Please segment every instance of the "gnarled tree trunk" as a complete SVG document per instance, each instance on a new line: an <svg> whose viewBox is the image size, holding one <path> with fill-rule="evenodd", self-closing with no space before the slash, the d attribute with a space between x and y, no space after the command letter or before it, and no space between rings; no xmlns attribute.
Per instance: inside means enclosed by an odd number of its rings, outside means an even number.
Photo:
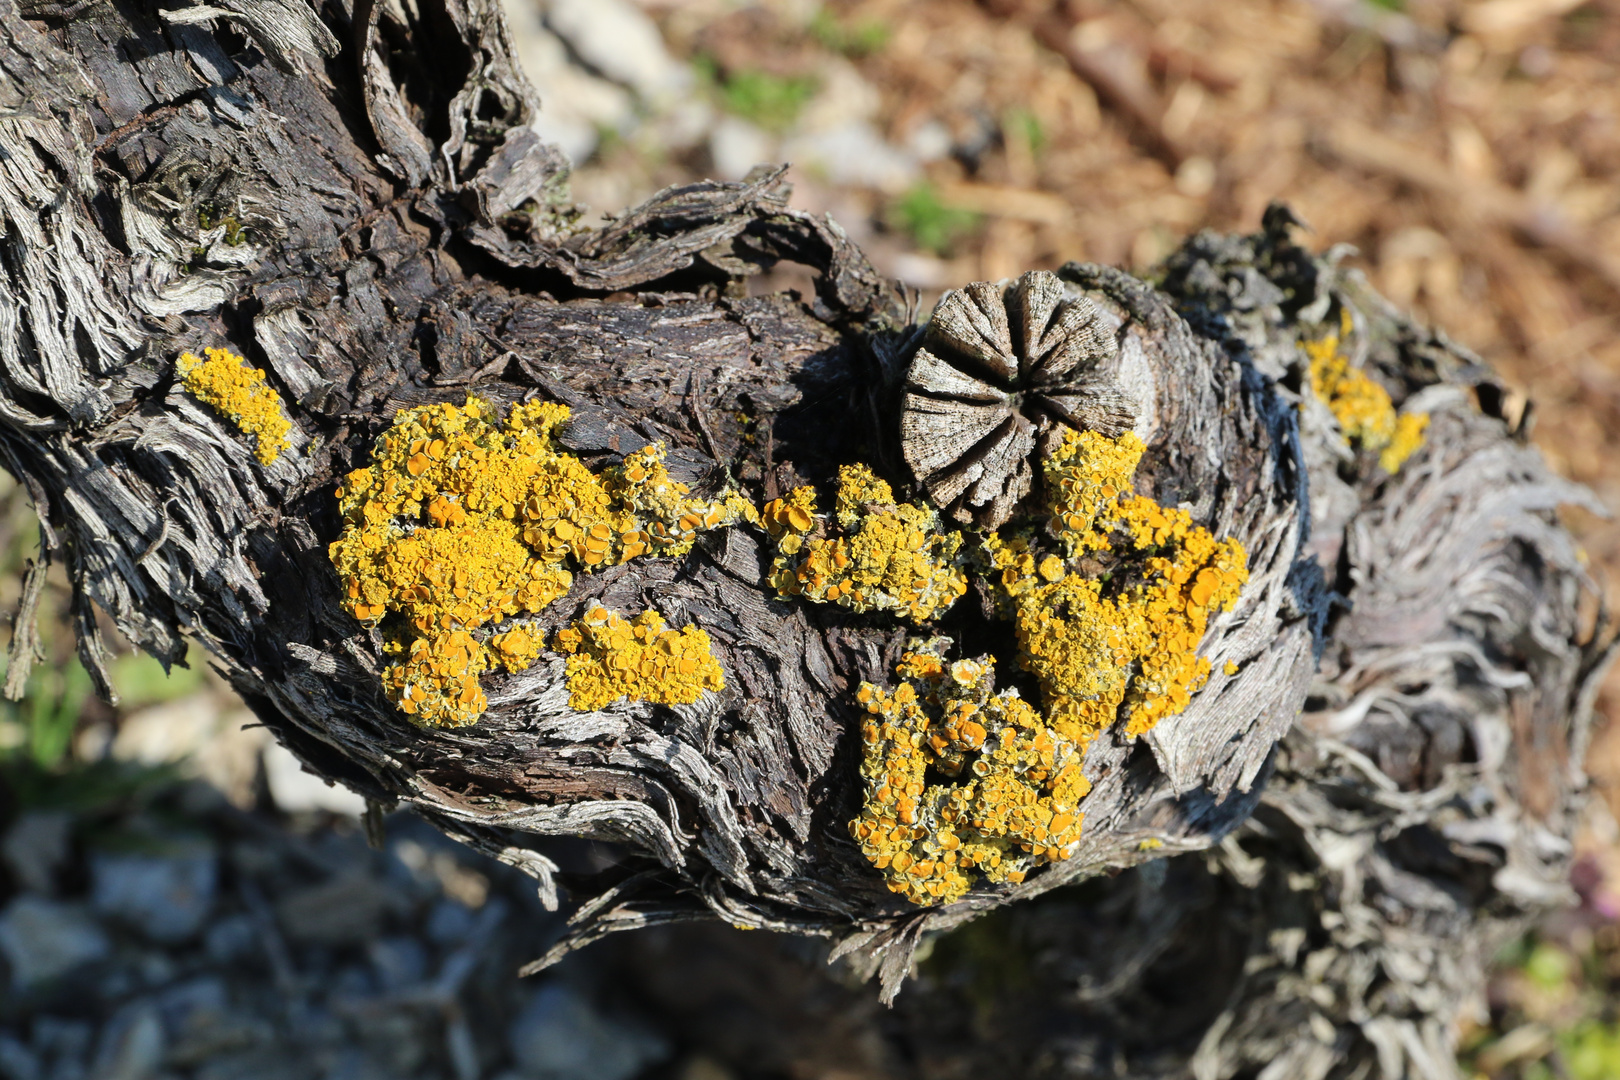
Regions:
<svg viewBox="0 0 1620 1080"><path fill-rule="evenodd" d="M1592 692L1610 649L1605 618L1555 507L1589 497L1552 476L1501 417L1502 389L1468 353L1394 313L1354 275L1293 245L1280 208L1256 237L1191 239L1156 287L1109 268L1071 264L1057 275L1065 303L1090 305L1113 344L1087 371L1146 446L1135 490L1247 551L1248 582L1199 645L1214 670L1187 706L1138 739L1110 729L1086 747L1085 829L1071 851L1017 883L977 886L955 902L922 907L893 894L848 832L862 805L859 686L889 686L909 636L942 633L1014 669L1015 641L984 587L925 625L778 594L767 533L745 524L703 533L692 552L585 573L535 621L549 635L597 604L705 629L726 684L692 704L571 709L560 655L483 682L490 706L475 726L446 730L414 727L383 693L383 639L350 616L326 547L342 530L334 490L401 409L479 395L501 407L539 398L571 408L561 446L598 470L661 441L672 476L702 494L732 486L758 505L859 461L918 501L942 489L912 472L902 425L924 336L904 292L879 276L833 221L789 209L781 171L670 190L597 231L575 226L562 158L527 126L539 104L513 65L497 6L487 0L432 0L419 6L232 0L219 6L0 6L0 449L39 507L45 552L69 563L85 666L101 670L92 600L138 645L172 661L197 639L276 735L314 770L383 804L408 803L448 832L529 872L554 904L561 884L582 907L552 958L611 931L700 918L828 938L892 1000L927 935L1084 878L1094 883L1011 911L1048 929L1056 982L1081 989L1060 1040L1075 1061L1106 1052L1156 1075L1238 1076L1278 1060L1286 1076L1445 1074L1458 996L1478 986L1481 951L1516 920L1560 899ZM1308 343L1334 333L1405 414L1430 416L1421 449L1394 470L1346 442L1344 423L1313 390ZM271 464L177 380L176 355L220 345L267 371L292 423L292 450ZM626 857L597 878L559 881L546 836L614 841ZM784 259L817 271L816 296L750 295L748 278ZM906 1014L920 1031L953 1015L945 1006ZM1166 997L1152 987L1186 968L1188 991Z"/></svg>

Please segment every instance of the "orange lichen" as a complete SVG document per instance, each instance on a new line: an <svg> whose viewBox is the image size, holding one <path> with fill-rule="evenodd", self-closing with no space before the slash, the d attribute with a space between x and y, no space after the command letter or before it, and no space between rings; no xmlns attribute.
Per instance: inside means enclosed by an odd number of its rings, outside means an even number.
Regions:
<svg viewBox="0 0 1620 1080"><path fill-rule="evenodd" d="M543 646L543 635L525 626L518 626L507 632L493 635L488 644L493 657L511 674L527 669L539 655Z"/></svg>
<svg viewBox="0 0 1620 1080"><path fill-rule="evenodd" d="M1066 429L1064 442L1046 469L1051 501L1050 510L1054 532L1062 541L1069 556L1090 550L1107 550L1110 546L1107 529L1096 527L1099 516L1116 503L1121 494L1131 493L1134 473L1146 446L1133 432L1127 432L1115 440L1093 431L1076 432Z"/></svg>
<svg viewBox="0 0 1620 1080"><path fill-rule="evenodd" d="M803 486L764 507L760 517L778 552L768 582L783 596L835 603L859 612L889 611L920 623L941 614L966 592L967 580L960 567L961 533L940 534L936 513L918 504L896 504L890 487L863 464L840 467L835 518L837 537L831 524L816 514L815 490Z"/></svg>
<svg viewBox="0 0 1620 1080"><path fill-rule="evenodd" d="M554 648L567 656L566 675L572 709L594 711L622 698L669 705L695 703L703 692L724 689L723 670L714 656L707 632L692 625L671 631L657 612L649 609L630 622L601 605L594 606L582 618L555 634Z"/></svg>
<svg viewBox="0 0 1620 1080"><path fill-rule="evenodd" d="M402 411L375 444L371 466L350 472L337 492L346 529L329 553L344 585L344 604L358 620L374 623L388 615L398 616L386 627L385 648L399 659L383 673L391 699L417 724L457 727L474 722L486 707L476 676L497 661L510 672L524 669L539 653L535 632L519 627L490 639L488 627L515 616L537 614L571 588L573 568L590 571L644 555L677 555L688 551L700 531L756 517L753 507L735 495L700 501L667 475L662 445L645 447L599 475L555 445L554 432L569 418L566 406L540 402L517 405L501 426L490 404L470 396L464 406L430 405Z"/></svg>
<svg viewBox="0 0 1620 1080"><path fill-rule="evenodd" d="M1129 477L1145 448L1132 432L1111 440L1094 432L1066 432L1061 445L1043 465L1053 499L1048 532L1070 553L1113 549L1124 561L1116 572L1121 582L1105 582L1052 555L1037 560L1033 536L989 537L983 546L995 581L1014 624L1022 666L1039 680L1048 720L1055 731L1083 746L1124 714L1127 736L1141 735L1163 717L1181 712L1211 673L1209 661L1196 654L1212 613L1233 604L1247 577L1246 552L1236 540L1217 541L1186 512L1131 493ZM1084 506L1074 496L1088 492Z"/></svg>
<svg viewBox="0 0 1620 1080"><path fill-rule="evenodd" d="M1430 416L1426 413L1398 414L1389 393L1361 370L1351 366L1349 358L1340 347L1342 333L1345 337L1353 330L1349 312L1341 312L1341 332L1303 341L1302 345L1309 361L1310 382L1314 393L1334 414L1346 442L1377 454L1381 469L1393 475L1423 443Z"/></svg>
<svg viewBox="0 0 1620 1080"><path fill-rule="evenodd" d="M206 348L204 359L188 351L178 357L177 368L185 388L205 403L227 417L240 431L255 438L257 460L264 465L272 464L291 446L287 437L292 425L282 414L279 394L267 384L264 371L248 366L244 358L221 348Z"/></svg>
<svg viewBox="0 0 1620 1080"><path fill-rule="evenodd" d="M865 804L851 831L893 890L924 906L961 897L979 872L994 882L1018 882L1030 869L1068 857L1080 832L1079 801L1090 787L1078 771L1087 743L1121 718L1131 738L1184 709L1210 676L1210 662L1196 653L1214 612L1233 607L1248 576L1244 547L1234 539L1218 541L1186 512L1133 493L1132 477L1145 447L1131 432L1113 440L1094 432L1068 432L1044 465L1049 515L1045 530L1007 530L984 538L978 556L995 590L999 613L1013 622L1021 665L1039 684L1042 708L1039 712L1010 690L994 695L988 659L947 662L937 643L915 644L898 669L904 680L891 695L865 683L857 696L871 714L863 727ZM1092 552L1108 552L1113 565L1107 576L1098 576ZM967 768L973 776L961 783L924 781L929 769L951 781Z"/></svg>
<svg viewBox="0 0 1620 1080"><path fill-rule="evenodd" d="M1034 868L1067 858L1079 840L1083 816L1076 807L1091 785L1080 773L1082 748L1047 728L1040 714L1011 690L993 693L993 669L989 657L946 664L941 653L949 639L915 642L898 667L903 680L891 694L864 683L857 696L869 714L862 726L864 808L849 825L863 852L883 874L889 888L921 906L960 899L980 874L992 882L1017 884ZM926 785L925 777L930 768L948 780Z"/></svg>

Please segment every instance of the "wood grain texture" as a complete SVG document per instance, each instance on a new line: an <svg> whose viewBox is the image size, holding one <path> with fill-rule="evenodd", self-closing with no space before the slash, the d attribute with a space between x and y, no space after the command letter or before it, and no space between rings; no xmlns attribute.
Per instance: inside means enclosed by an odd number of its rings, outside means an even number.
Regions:
<svg viewBox="0 0 1620 1080"><path fill-rule="evenodd" d="M1386 850L1389 828L1431 828L1437 844L1505 852L1487 889L1453 905L1439 937L1479 945L1498 894L1528 909L1555 899L1576 794L1589 688L1606 650L1583 606L1592 593L1553 509L1585 494L1556 480L1470 393L1490 376L1457 349L1401 320L1352 276L1291 246L1277 223L1256 238L1197 238L1173 262L1162 290L1114 269L1071 263L1058 277L1076 321L1063 334L1113 346L1088 363L1041 338L1035 380L1102 379L1147 445L1137 489L1248 549L1251 581L1202 646L1217 672L1188 709L1136 742L1109 733L1089 748L1085 836L1074 856L1017 886L977 889L955 905L921 910L890 894L846 833L858 799L855 687L888 681L910 629L888 617L776 598L762 534L740 526L706 536L691 554L584 574L543 619L550 630L597 602L707 629L727 687L690 706L570 710L559 657L484 683L492 707L473 728L432 732L410 726L382 697L380 639L345 616L325 547L340 531L333 489L400 408L480 394L502 405L538 397L571 406L563 444L594 466L662 440L672 474L701 493L734 483L759 503L863 460L913 498L903 445L907 375L928 331L832 221L789 209L780 171L667 190L600 230L576 226L562 158L527 126L539 105L516 68L493 0L437 0L418 6L235 0L173 13L111 4L68 20L0 7L0 458L34 495L49 552L68 563L86 667L103 670L92 601L140 646L171 662L198 640L265 723L313 770L384 804L408 803L451 833L533 875L543 897L579 903L570 933L545 961L612 931L700 918L826 937L892 999L925 937L1017 900L1163 858L1265 839L1279 867L1316 861L1347 881L1321 911L1349 912L1358 888L1411 870ZM1427 447L1395 481L1359 471L1299 381L1301 331L1337 303L1355 313L1368 365L1434 414ZM235 431L176 384L176 354L226 345L269 372L292 418L294 451L265 468ZM556 835L620 844L621 862L594 878L561 880L546 843ZM1011 634L969 597L931 628L1010 658ZM815 295L748 296L747 277L784 259L816 271ZM980 287L973 332L1010 351L1015 321L987 313ZM1250 1054L1272 1031L1238 999L1230 1024ZM1058 303L1050 289L1018 310L1020 338Z"/></svg>

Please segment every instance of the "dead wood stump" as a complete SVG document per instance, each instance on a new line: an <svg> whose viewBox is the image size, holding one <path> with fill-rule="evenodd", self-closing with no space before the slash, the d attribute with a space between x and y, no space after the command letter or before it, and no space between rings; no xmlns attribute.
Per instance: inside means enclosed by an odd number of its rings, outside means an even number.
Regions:
<svg viewBox="0 0 1620 1080"><path fill-rule="evenodd" d="M830 938L892 998L925 936L1069 883L1091 878L1135 903L1098 902L1061 949L1094 1001L1123 1003L1183 936L1253 961L1211 989L1190 1067L1200 1076L1233 1076L1276 1057L1318 1076L1429 1068L1446 1050L1449 994L1477 985L1480 948L1513 919L1559 900L1593 687L1610 650L1605 618L1555 507L1589 497L1552 476L1502 416L1503 390L1467 352L1401 318L1350 273L1293 245L1280 208L1253 238L1195 237L1170 262L1158 287L1106 268L1073 264L1022 289L974 285L927 328L831 220L789 210L780 171L668 190L600 230L576 226L562 158L527 126L539 105L513 65L495 3L439 0L415 7L234 0L197 8L0 6L0 252L0 452L39 508L44 553L69 564L85 666L102 669L93 602L136 644L171 662L197 639L259 715L312 770L387 806L401 803L582 905L556 956L612 931L701 918ZM598 473L656 442L672 478L705 498L731 489L756 506L812 484L830 505L841 467L860 463L922 509L930 498L970 532L1039 518L1065 430L1141 439L1134 494L1246 553L1247 583L1193 635L1210 673L1174 684L1192 694L1135 738L1113 724L1085 745L1084 832L1044 863L927 907L894 895L849 831L863 804L860 686L892 687L908 638L942 635L1035 703L1047 696L984 563L959 565L968 596L921 618L793 596L772 583L775 532L743 523L702 533L689 552L582 572L531 624L548 639L589 610L652 611L707 633L726 685L690 704L571 708L561 655L482 681L488 709L468 728L412 726L383 691L386 627L357 623L326 550L343 529L333 492L402 409L463 401L472 391L500 409L539 400L569 407L556 447ZM291 422L291 449L271 463L176 376L176 356L225 346L268 374ZM622 862L594 878L559 881L545 837L586 837L622 845ZM1143 587L1142 567L1105 548L1070 560L1112 597ZM816 295L749 295L748 278L783 260L815 270ZM1205 933L1213 895L1232 897L1221 935ZM1151 1000L1132 1007L1143 1032L1158 1024Z"/></svg>

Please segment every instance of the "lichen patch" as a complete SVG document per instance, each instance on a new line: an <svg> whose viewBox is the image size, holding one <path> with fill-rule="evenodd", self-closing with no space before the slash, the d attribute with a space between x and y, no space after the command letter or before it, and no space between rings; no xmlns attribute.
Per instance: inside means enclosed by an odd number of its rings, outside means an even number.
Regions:
<svg viewBox="0 0 1620 1080"><path fill-rule="evenodd" d="M670 705L695 703L704 692L724 689L724 677L707 632L692 625L670 630L657 612L649 609L632 621L598 604L577 621L556 633L554 648L567 656L566 675L571 707L577 710L598 710L621 698Z"/></svg>
<svg viewBox="0 0 1620 1080"><path fill-rule="evenodd" d="M896 504L890 486L863 464L840 467L834 515L829 519L817 514L815 489L803 486L765 506L760 517L778 552L768 580L781 596L835 604L860 612L889 612L919 623L939 616L967 591L967 579L961 567L962 534L940 532L936 512L919 504Z"/></svg>
<svg viewBox="0 0 1620 1080"><path fill-rule="evenodd" d="M1033 868L1068 858L1080 833L1079 801L1089 788L1079 771L1086 745L1121 719L1128 737L1140 736L1166 717L1181 713L1210 676L1210 662L1197 653L1213 613L1232 608L1248 578L1246 551L1236 539L1218 540L1184 511L1133 493L1132 477L1145 448L1137 436L1066 431L1058 448L1043 464L1049 511L1044 528L1004 529L983 538L976 556L994 591L1000 615L1013 623L1020 666L1040 687L1039 710L1010 690L992 694L989 659L946 661L943 638L910 652L898 669L903 680L892 694L865 683L857 696L869 714L863 728L865 805L850 830L892 889L919 905L949 902L964 894L978 874L993 882L1017 883ZM1090 556L1108 551L1112 570L1099 575ZM926 784L930 767L948 780Z"/></svg>
<svg viewBox="0 0 1620 1080"><path fill-rule="evenodd" d="M226 417L240 430L255 439L255 458L263 465L272 465L290 446L288 437L292 424L282 413L280 395L267 384L265 372L247 364L244 358L221 348L206 348L204 358L187 351L178 356L176 364L182 383L189 392Z"/></svg>
<svg viewBox="0 0 1620 1080"><path fill-rule="evenodd" d="M1314 393L1332 412L1347 443L1378 455L1379 466L1390 475L1397 473L1412 454L1422 447L1430 417L1427 413L1398 413L1388 392L1361 370L1351 365L1349 358L1341 348L1341 333L1330 333L1322 337L1303 341L1302 345L1309 362L1310 383ZM1342 318L1341 329L1346 336L1351 330L1347 311Z"/></svg>
<svg viewBox="0 0 1620 1080"><path fill-rule="evenodd" d="M1067 858L1079 840L1082 818L1077 805L1090 788L1080 771L1083 749L1049 728L1040 713L1011 690L994 692L994 668L989 658L946 662L947 638L915 643L897 668L902 680L891 694L865 683L857 695L867 714L862 726L864 807L850 825L851 833L892 890L920 906L959 900L980 875L994 883L1019 884L1031 869ZM944 778L938 783L924 782L930 769Z"/></svg>
<svg viewBox="0 0 1620 1080"><path fill-rule="evenodd" d="M442 403L402 411L375 444L371 465L348 474L337 492L346 528L328 552L342 580L345 607L359 620L383 627L386 651L396 659L384 670L384 688L401 711L420 725L454 727L474 723L487 707L477 676L497 664L510 672L523 670L540 654L538 632L519 625L494 634L492 628L514 617L537 614L568 592L575 571L592 571L645 555L684 555L702 531L758 517L753 506L734 494L711 500L696 499L667 473L662 445L650 445L599 474L555 445L554 433L570 416L566 406L543 402L517 405L501 425L488 402L470 396L463 407Z"/></svg>

